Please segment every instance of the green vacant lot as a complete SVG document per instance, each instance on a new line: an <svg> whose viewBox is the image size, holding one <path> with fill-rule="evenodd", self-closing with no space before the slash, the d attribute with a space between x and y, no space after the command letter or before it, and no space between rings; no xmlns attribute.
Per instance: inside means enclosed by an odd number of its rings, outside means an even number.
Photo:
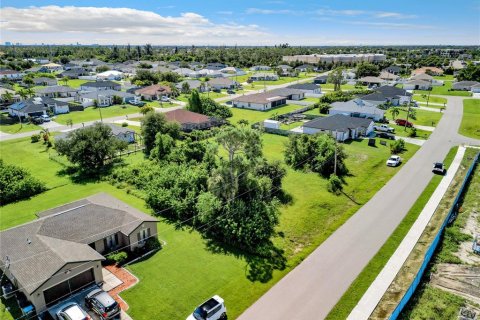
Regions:
<svg viewBox="0 0 480 320"><path fill-rule="evenodd" d="M419 109L414 109L416 112L416 120L410 118L409 121L416 125L432 126L436 126L440 120L443 114L439 110L438 112ZM399 115L395 119L406 119L406 108L401 108ZM385 112L385 117L390 120L393 120L392 114L388 111Z"/></svg>
<svg viewBox="0 0 480 320"><path fill-rule="evenodd" d="M454 91L450 91L452 86L452 81L444 81L444 85L442 86L433 86L431 91L429 92L433 95L442 95L463 96L471 96L471 93L468 91L460 91L456 90ZM429 91L423 90L414 90L415 95L416 94L428 94Z"/></svg>
<svg viewBox="0 0 480 320"><path fill-rule="evenodd" d="M430 96L428 100L430 104L431 103L439 103L444 104L442 103L447 103L447 99L442 97ZM415 94L412 98L420 103L426 103L427 101L428 96L425 96L421 94Z"/></svg>
<svg viewBox="0 0 480 320"><path fill-rule="evenodd" d="M115 105L108 107L99 108L89 107L82 111L76 111L56 116L54 120L55 121L61 124L67 124L67 120L71 119L74 124L96 120L100 120L100 112L103 119L131 114L139 113L139 107L126 104L124 105Z"/></svg>
<svg viewBox="0 0 480 320"><path fill-rule="evenodd" d="M0 131L3 132L11 134L39 130L43 129L42 128L38 126L33 124L25 123L20 124L17 119L13 119L8 117L8 114L4 113L0 113Z"/></svg>
<svg viewBox="0 0 480 320"><path fill-rule="evenodd" d="M305 106L296 105L290 104L282 106L266 111L259 111L247 109L234 108L233 106L231 109L233 116L227 119L230 123L235 124L240 120L247 120L251 124L268 119L275 115L279 115L287 113L296 110L304 108Z"/></svg>
<svg viewBox="0 0 480 320"><path fill-rule="evenodd" d="M459 133L465 136L477 139L480 139L480 99L467 99L463 101L464 106L463 107L463 116L461 124L459 129Z"/></svg>
<svg viewBox="0 0 480 320"><path fill-rule="evenodd" d="M212 295L218 294L225 298L231 318L235 318L302 260L349 218L381 188L400 168L386 168L385 161L390 154L388 146L368 147L366 140L349 142L343 145L349 156L346 163L351 172L346 178L345 195L336 196L326 191L326 180L313 173L292 170L288 167L283 189L293 198L290 204L282 206L278 236L273 239L276 246L283 250L287 263L286 270L274 271L270 261L266 261L227 250L214 250L195 230L176 228L164 220L158 224L159 237L168 244L163 249L150 258L127 267L141 280L136 286L121 294L130 306L128 313L135 319L168 319L185 318L194 307ZM34 219L37 212L91 195L101 191L109 193L146 212L150 212L145 206L144 201L123 190L117 189L102 181L75 183L63 173L65 160L56 156L54 150L48 150L41 143L31 144L29 138L0 142L0 158L9 163L20 164L31 171L34 176L46 182L49 190L28 200L3 206L0 229L8 228ZM283 151L287 137L265 134L263 138L264 152L269 159L283 161ZM408 145L408 151L401 156L407 160L418 150L418 146ZM127 163L135 163L144 158L140 153L125 158ZM12 319L9 313L1 314L3 319Z"/></svg>

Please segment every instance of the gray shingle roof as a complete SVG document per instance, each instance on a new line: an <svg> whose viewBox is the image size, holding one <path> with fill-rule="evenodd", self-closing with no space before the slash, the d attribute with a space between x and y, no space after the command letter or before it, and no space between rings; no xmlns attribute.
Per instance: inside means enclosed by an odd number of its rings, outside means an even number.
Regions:
<svg viewBox="0 0 480 320"><path fill-rule="evenodd" d="M373 121L371 119L359 118L352 117L340 114L336 114L328 117L320 117L310 121L304 124L303 127L313 128L328 131L346 132L350 129L355 129L361 127L367 128Z"/></svg>
<svg viewBox="0 0 480 320"><path fill-rule="evenodd" d="M81 85L81 87L103 87L120 87L121 85L115 82L111 81L95 81L93 82L87 82Z"/></svg>
<svg viewBox="0 0 480 320"><path fill-rule="evenodd" d="M380 92L385 96L391 98L395 97L396 96L411 96L412 94L401 88L396 87L392 86L389 86L385 85L387 86L382 86L378 88L375 89L375 91Z"/></svg>
<svg viewBox="0 0 480 320"><path fill-rule="evenodd" d="M37 214L40 218L32 222L0 232L0 258L0 268L4 269L6 265L4 258L8 256L10 262L9 270L17 281L20 287L24 287L29 294L33 292L62 268L66 263L104 260L103 256L91 248L88 244L118 232L128 235L144 222L157 220L104 193L100 194Z"/></svg>
<svg viewBox="0 0 480 320"><path fill-rule="evenodd" d="M288 88L303 90L311 90L311 91L319 89L320 87L319 85L312 83L303 83L301 84L296 84L288 86Z"/></svg>
<svg viewBox="0 0 480 320"><path fill-rule="evenodd" d="M56 85L52 86L48 86L43 88L39 88L35 89L35 92L38 93L42 94L53 93L64 93L77 92L78 90L79 89L75 89L68 86Z"/></svg>
<svg viewBox="0 0 480 320"><path fill-rule="evenodd" d="M112 135L116 136L120 134L131 133L135 133L135 131L131 129L124 127L119 126L111 123L105 123L103 124L111 128L112 134ZM77 130L81 130L85 128L93 126L95 124L91 124L71 131L61 133L55 136L55 140L59 140L67 138L69 134L73 131Z"/></svg>
<svg viewBox="0 0 480 320"><path fill-rule="evenodd" d="M342 112L359 113L371 114L375 115L379 115L384 116L385 111L380 109L369 103L363 103L363 106L361 101L350 100L345 102L335 102L331 104L331 110L334 110Z"/></svg>

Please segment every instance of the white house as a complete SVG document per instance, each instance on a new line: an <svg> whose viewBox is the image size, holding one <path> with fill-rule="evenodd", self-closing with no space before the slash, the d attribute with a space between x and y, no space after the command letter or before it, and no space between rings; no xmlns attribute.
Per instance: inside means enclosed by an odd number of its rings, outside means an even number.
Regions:
<svg viewBox="0 0 480 320"><path fill-rule="evenodd" d="M296 84L288 86L288 88L302 90L305 94L305 96L316 97L318 97L322 94L320 85L312 83L298 83L300 84Z"/></svg>
<svg viewBox="0 0 480 320"><path fill-rule="evenodd" d="M122 72L115 70L107 70L107 71L99 73L96 75L97 79L102 80L121 80L123 77L123 72Z"/></svg>
<svg viewBox="0 0 480 320"><path fill-rule="evenodd" d="M258 66L254 66L249 69L252 71L266 71L271 70L271 67L267 66L264 66L260 65Z"/></svg>
<svg viewBox="0 0 480 320"><path fill-rule="evenodd" d="M374 121L378 121L384 118L385 111L379 108L374 105L357 98L349 101L343 102L340 101L332 103L329 112L330 115L341 114L346 115L352 117L373 119Z"/></svg>
<svg viewBox="0 0 480 320"><path fill-rule="evenodd" d="M336 114L328 117L320 117L305 123L302 127L303 133L308 134L326 133L332 136L338 141L344 141L370 135L374 130L374 121L370 119L352 117L340 114Z"/></svg>
<svg viewBox="0 0 480 320"><path fill-rule="evenodd" d="M249 77L249 80L254 81L277 81L279 78L277 74L271 73L255 73Z"/></svg>
<svg viewBox="0 0 480 320"><path fill-rule="evenodd" d="M424 80L411 80L409 81L408 81L403 84L403 88L406 90L431 90L432 88L432 83Z"/></svg>
<svg viewBox="0 0 480 320"><path fill-rule="evenodd" d="M111 90L100 90L102 91L80 92L75 96L75 101L79 103L84 107L88 107L94 105L96 101L97 107L105 107L113 105L115 101L115 97L121 98L121 103L136 102L141 98L133 94L121 91Z"/></svg>
<svg viewBox="0 0 480 320"><path fill-rule="evenodd" d="M18 72L20 71L10 70L0 70L0 79L19 80L23 77L24 73Z"/></svg>
<svg viewBox="0 0 480 320"><path fill-rule="evenodd" d="M233 107L264 111L279 106L286 104L287 97L283 96L273 95L268 92L260 93L248 95L245 95L232 99L232 103Z"/></svg>

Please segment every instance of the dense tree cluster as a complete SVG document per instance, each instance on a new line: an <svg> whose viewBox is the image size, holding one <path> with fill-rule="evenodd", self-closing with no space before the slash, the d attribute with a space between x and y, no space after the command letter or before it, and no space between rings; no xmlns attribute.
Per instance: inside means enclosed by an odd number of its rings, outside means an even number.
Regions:
<svg viewBox="0 0 480 320"><path fill-rule="evenodd" d="M465 68L460 70L457 75L457 77L456 77L458 81L476 81L480 82L480 65L478 65L468 64Z"/></svg>
<svg viewBox="0 0 480 320"><path fill-rule="evenodd" d="M218 103L214 100L208 97L200 96L197 90L192 90L188 100L187 109L188 110L209 116L224 119L232 116L232 111L226 106L222 105Z"/></svg>
<svg viewBox="0 0 480 320"><path fill-rule="evenodd" d="M4 205L16 201L28 198L42 192L46 189L45 185L40 181L33 177L31 175L27 170L17 166L4 163L3 159L0 159L0 205Z"/></svg>
<svg viewBox="0 0 480 320"><path fill-rule="evenodd" d="M357 78L361 78L367 76L377 76L380 74L380 70L378 66L374 64L365 62L357 65L356 72L356 74Z"/></svg>

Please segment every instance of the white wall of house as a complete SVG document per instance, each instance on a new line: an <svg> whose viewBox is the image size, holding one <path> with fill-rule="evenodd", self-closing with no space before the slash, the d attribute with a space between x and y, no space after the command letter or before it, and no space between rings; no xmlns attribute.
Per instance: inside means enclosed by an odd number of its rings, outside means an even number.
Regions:
<svg viewBox="0 0 480 320"><path fill-rule="evenodd" d="M233 101L233 106L239 108L243 108L247 109L258 110L262 111L271 109L271 102L263 104L264 103L257 103L245 102L241 102Z"/></svg>
<svg viewBox="0 0 480 320"><path fill-rule="evenodd" d="M64 114L69 113L69 106L67 105L55 105L53 108L53 112L56 114Z"/></svg>
<svg viewBox="0 0 480 320"><path fill-rule="evenodd" d="M303 133L307 134L311 134L324 133L329 134L333 137L338 141L344 141L349 139L349 133L347 132L327 131L315 128L307 127L304 126L303 129Z"/></svg>

